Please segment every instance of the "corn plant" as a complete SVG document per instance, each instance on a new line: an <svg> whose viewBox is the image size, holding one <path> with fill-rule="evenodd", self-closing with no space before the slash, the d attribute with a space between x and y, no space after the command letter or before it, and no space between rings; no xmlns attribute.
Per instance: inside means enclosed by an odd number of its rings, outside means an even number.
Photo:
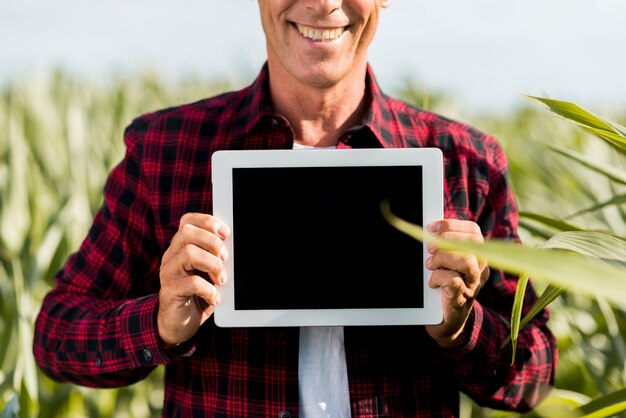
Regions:
<svg viewBox="0 0 626 418"><path fill-rule="evenodd" d="M163 399L162 370L157 370L149 379L132 387L113 390L96 390L51 382L36 368L32 354L33 323L44 295L51 288L53 275L59 269L69 253L77 249L86 233L94 213L101 203L101 191L108 173L123 155L122 129L135 117L143 113L185 101L196 100L226 89L226 84L195 80L168 86L151 74L130 78L118 78L107 86L73 80L58 72L46 78L31 78L9 84L0 94L0 409L2 417L145 417L159 415Z"/></svg>
<svg viewBox="0 0 626 418"><path fill-rule="evenodd" d="M567 159L567 163L583 167L601 178L601 183L610 186L608 196L599 197L598 183L593 184L596 190L585 190L586 180L574 177L576 187L591 203L564 216L549 216L536 212L522 212L523 224L530 233L542 239L541 248L519 247L505 242L490 242L483 245L442 240L428 235L418 227L395 217L385 205L382 209L386 217L394 226L419 240L428 239L442 248L471 252L488 260L491 265L521 275L511 316L511 335L507 343L512 343L514 354L518 331L538 312L568 290L588 295L581 299L575 295L567 295L566 300L576 306L574 310L567 303L559 305L560 318L556 320L557 336L561 326L567 328L567 333L559 339L559 349L567 353L561 361L567 373L577 367L583 375L574 376L576 381L586 383L583 387L555 390L548 400L532 416L582 416L607 417L626 410L626 344L622 335L625 323L626 289L623 282L626 277L626 240L622 234L626 229L626 215L624 211L626 172L622 169L626 152L626 128L595 115L572 103L534 97L553 112L573 122L586 131L604 140L617 156L615 166L597 162L585 155L555 144L545 144L547 149ZM530 274L547 285L538 302L524 318L520 318L523 298ZM572 223L585 215L591 217L594 230ZM591 343L586 342L586 334L593 334ZM507 416L508 414L494 412L490 416ZM584 364L591 361L596 362L590 368ZM594 229L603 224L604 229Z"/></svg>

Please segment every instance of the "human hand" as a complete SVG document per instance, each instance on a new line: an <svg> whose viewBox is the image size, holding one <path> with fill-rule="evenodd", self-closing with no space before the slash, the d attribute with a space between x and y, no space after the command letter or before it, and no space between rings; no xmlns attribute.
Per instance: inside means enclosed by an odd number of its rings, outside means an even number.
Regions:
<svg viewBox="0 0 626 418"><path fill-rule="evenodd" d="M463 344L466 340L464 333L466 323L472 309L474 300L490 274L487 263L470 254L440 250L432 244L428 244L428 251L431 255L426 261L426 267L433 272L428 284L430 288L442 288L443 320L442 324L425 326L428 333L441 347L450 348ZM469 221L450 219L433 222L428 228L430 232L443 238L474 241L482 243L484 239L480 228L476 223Z"/></svg>
<svg viewBox="0 0 626 418"><path fill-rule="evenodd" d="M229 228L212 215L197 213L187 213L181 217L179 227L162 259L160 270L160 278L159 307L157 321L159 335L165 348L171 348L191 338L199 328L213 313L215 306L220 300L216 286L224 284L226 280L223 263L228 257L223 241L231 234Z"/></svg>

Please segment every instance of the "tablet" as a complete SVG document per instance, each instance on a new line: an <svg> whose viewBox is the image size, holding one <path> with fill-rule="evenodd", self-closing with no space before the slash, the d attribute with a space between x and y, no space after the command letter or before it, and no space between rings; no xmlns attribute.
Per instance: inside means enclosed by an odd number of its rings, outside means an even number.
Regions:
<svg viewBox="0 0 626 418"><path fill-rule="evenodd" d="M430 273L423 264L427 256L426 246L389 225L381 215L380 202L387 199L394 214L412 223L424 225L443 217L443 167L441 150L431 148L411 149L354 149L217 151L212 156L213 214L230 226L232 234L224 243L230 255L224 265L229 281L218 289L222 300L213 313L215 322L220 327L395 325L437 324L442 321L441 291L428 288Z"/></svg>

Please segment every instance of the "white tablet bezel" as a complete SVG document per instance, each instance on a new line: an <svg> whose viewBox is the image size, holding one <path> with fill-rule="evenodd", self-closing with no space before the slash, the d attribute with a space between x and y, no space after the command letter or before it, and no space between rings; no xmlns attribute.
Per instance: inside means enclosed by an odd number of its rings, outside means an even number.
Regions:
<svg viewBox="0 0 626 418"><path fill-rule="evenodd" d="M231 227L231 236L223 243L230 254L224 265L229 280L218 288L221 299L214 312L215 323L221 327L325 326L382 325L412 325L435 324L442 322L441 290L428 288L428 282L431 272L425 267L423 280L424 308L364 309L324 309L312 310L306 309L284 310L234 310L234 284L237 278L233 263L237 256L233 249L233 243L237 238L237 229L233 222L232 168L261 167L304 167L417 165L422 167L423 213L423 225L443 218L443 166L441 150L434 148L410 148L406 149L369 149L273 150L217 151L212 155L213 215ZM393 279L381 284L393 287ZM424 261L429 255L424 244Z"/></svg>

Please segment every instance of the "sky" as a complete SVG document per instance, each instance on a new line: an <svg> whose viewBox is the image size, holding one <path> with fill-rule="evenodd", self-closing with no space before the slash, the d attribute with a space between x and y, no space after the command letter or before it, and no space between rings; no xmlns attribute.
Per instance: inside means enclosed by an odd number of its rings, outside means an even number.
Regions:
<svg viewBox="0 0 626 418"><path fill-rule="evenodd" d="M494 111L513 108L524 103L523 93L574 101L586 106L626 106L626 0L393 0L390 7L383 11L377 35L370 49L369 60L383 89L392 94L409 78L430 91L442 91L469 109ZM0 0L0 84L35 73L61 68L82 77L104 78L118 72L136 72L150 67L167 77L180 77L190 74L231 79L235 85L246 85L253 79L265 59L265 45L255 0L110 0L106 2L89 2L82 0Z"/></svg>

